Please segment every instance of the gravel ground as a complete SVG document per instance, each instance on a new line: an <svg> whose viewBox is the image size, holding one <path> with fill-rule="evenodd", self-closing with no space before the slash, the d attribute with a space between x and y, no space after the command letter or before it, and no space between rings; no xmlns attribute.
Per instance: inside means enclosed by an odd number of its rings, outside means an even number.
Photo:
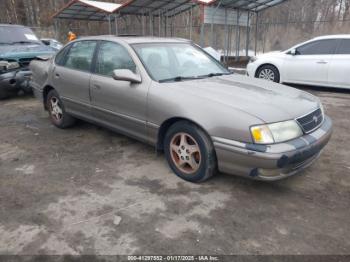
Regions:
<svg viewBox="0 0 350 262"><path fill-rule="evenodd" d="M317 163L299 175L274 183L259 182L220 173L208 182L198 185L185 182L173 175L166 163L163 155L156 155L153 148L126 137L83 122L68 130L60 130L52 126L40 103L30 97L20 97L0 102L0 254L104 254L259 254L350 254L350 131L350 92L310 91L322 98L327 113L334 120L334 135Z"/></svg>

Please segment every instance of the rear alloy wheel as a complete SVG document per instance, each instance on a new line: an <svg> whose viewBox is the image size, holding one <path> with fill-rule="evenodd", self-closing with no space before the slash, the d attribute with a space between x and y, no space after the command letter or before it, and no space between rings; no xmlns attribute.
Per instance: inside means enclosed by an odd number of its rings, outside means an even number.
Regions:
<svg viewBox="0 0 350 262"><path fill-rule="evenodd" d="M48 109L51 120L52 123L57 127L62 129L67 128L71 126L75 123L75 119L71 116L65 112L64 106L58 94L55 90L51 90L47 96L46 104Z"/></svg>
<svg viewBox="0 0 350 262"><path fill-rule="evenodd" d="M50 100L49 111L50 109L51 117L52 117L54 122L59 123L63 120L63 112L58 98L54 96L52 96Z"/></svg>
<svg viewBox="0 0 350 262"><path fill-rule="evenodd" d="M263 79L274 82L279 83L280 80L280 76L279 72L277 68L271 65L264 65L258 70L257 75L258 78Z"/></svg>
<svg viewBox="0 0 350 262"><path fill-rule="evenodd" d="M180 121L171 126L166 135L164 142L165 155L170 166L176 175L185 180L192 182L201 182L210 178L216 171L216 154L212 142L206 133L201 129L195 125L187 121Z"/></svg>

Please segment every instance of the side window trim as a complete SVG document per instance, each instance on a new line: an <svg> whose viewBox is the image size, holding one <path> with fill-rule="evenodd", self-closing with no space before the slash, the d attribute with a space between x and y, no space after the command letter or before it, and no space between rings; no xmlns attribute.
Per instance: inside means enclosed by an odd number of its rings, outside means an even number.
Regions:
<svg viewBox="0 0 350 262"><path fill-rule="evenodd" d="M98 56L100 49L100 47L103 41L102 40L98 40L97 42L96 40L96 45L93 56L91 70L91 74L96 74L97 63L98 61Z"/></svg>
<svg viewBox="0 0 350 262"><path fill-rule="evenodd" d="M125 50L130 57L130 58L133 62L135 65L136 69L136 73L140 71L139 70L136 62L132 55L130 54L129 50L122 45L118 42L111 41L107 40L99 40L97 44L96 49L94 54L93 67L93 71L91 71L92 74L108 78L112 78L112 76L111 76L100 74L97 71L97 67L99 52L101 48L101 46L105 43L112 43L120 46L125 49Z"/></svg>
<svg viewBox="0 0 350 262"><path fill-rule="evenodd" d="M298 49L317 43L319 43L325 41L330 41L334 40L336 42L335 47L331 53L329 54L298 54L304 56L308 56L325 55L335 55L339 47L341 41L338 40L340 39L322 39L320 40L316 40L305 44L296 48L297 52L298 50Z"/></svg>
<svg viewBox="0 0 350 262"><path fill-rule="evenodd" d="M59 52L57 54L54 61L56 66L59 66L64 67L64 63L65 64L67 59L67 55L71 48L73 44L72 42L71 44L70 44L65 47ZM61 60L63 61L59 61L62 63L57 63L57 56L61 54L62 52L62 56Z"/></svg>
<svg viewBox="0 0 350 262"><path fill-rule="evenodd" d="M96 52L97 46L99 41L95 40L91 40L87 39L88 40L84 40L76 41L73 43L69 45L69 48L64 55L64 58L63 65L58 65L65 68L66 68L70 70L74 70L75 71L87 73L91 74L94 66L93 61L94 63L94 56ZM72 48L75 43L80 43L83 42L92 42L96 43L93 54L91 62L90 69L88 71L82 70L81 70L74 68L66 67L66 63L68 59L68 56Z"/></svg>
<svg viewBox="0 0 350 262"><path fill-rule="evenodd" d="M350 37L349 39L343 38L342 38L338 40L338 45L335 53L333 54L336 55L350 55L350 51L348 54L340 53L339 52L340 49L342 45L342 43L347 41L350 42Z"/></svg>

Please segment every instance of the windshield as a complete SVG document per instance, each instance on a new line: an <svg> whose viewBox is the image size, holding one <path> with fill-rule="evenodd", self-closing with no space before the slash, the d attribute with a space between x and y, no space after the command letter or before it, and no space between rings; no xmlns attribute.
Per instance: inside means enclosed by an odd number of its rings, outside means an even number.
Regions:
<svg viewBox="0 0 350 262"><path fill-rule="evenodd" d="M25 27L15 26L0 26L0 43L3 44L27 43L40 43L38 39L35 35L31 29Z"/></svg>
<svg viewBox="0 0 350 262"><path fill-rule="evenodd" d="M134 44L133 47L149 73L155 81L164 82L169 80L172 81L178 81L208 77L226 74L231 74L228 70L217 61L201 49L189 43L148 43L144 44Z"/></svg>

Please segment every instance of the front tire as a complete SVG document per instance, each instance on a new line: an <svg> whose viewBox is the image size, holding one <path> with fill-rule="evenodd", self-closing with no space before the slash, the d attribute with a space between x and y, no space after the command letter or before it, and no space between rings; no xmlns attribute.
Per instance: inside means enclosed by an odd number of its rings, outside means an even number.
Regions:
<svg viewBox="0 0 350 262"><path fill-rule="evenodd" d="M52 124L59 128L64 129L70 127L74 124L76 120L73 117L66 113L64 106L56 90L52 90L47 94L46 104Z"/></svg>
<svg viewBox="0 0 350 262"><path fill-rule="evenodd" d="M262 65L257 72L256 77L260 79L264 79L270 81L278 83L280 82L280 74L278 70L275 66L271 65Z"/></svg>
<svg viewBox="0 0 350 262"><path fill-rule="evenodd" d="M170 127L165 137L164 144L165 155L169 165L175 174L186 181L193 182L202 182L207 180L215 174L217 167L217 161L214 147L208 135L204 131L194 124L187 121L179 121Z"/></svg>

